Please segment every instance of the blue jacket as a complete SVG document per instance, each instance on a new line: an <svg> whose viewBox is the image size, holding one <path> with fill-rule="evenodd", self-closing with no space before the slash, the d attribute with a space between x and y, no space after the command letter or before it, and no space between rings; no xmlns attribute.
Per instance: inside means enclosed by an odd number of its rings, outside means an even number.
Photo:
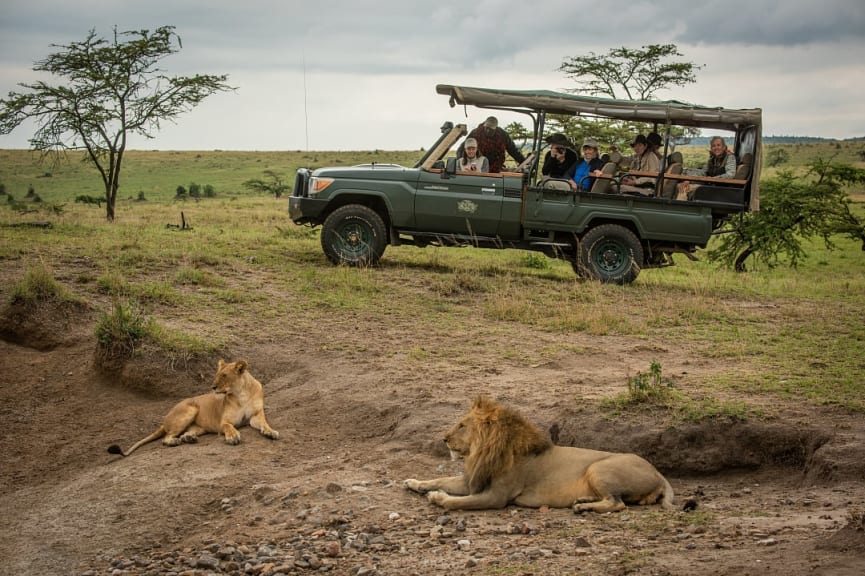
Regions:
<svg viewBox="0 0 865 576"><path fill-rule="evenodd" d="M583 179L593 171L602 169L604 164L599 158L593 158L590 162L583 159L577 164L573 179L576 184L580 186L582 181L582 185L580 189L584 191L589 191L594 183L595 178L586 178L584 181Z"/></svg>

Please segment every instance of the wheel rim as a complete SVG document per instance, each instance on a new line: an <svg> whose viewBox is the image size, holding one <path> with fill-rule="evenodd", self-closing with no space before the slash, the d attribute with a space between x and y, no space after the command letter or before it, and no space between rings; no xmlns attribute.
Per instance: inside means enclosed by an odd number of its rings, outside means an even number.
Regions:
<svg viewBox="0 0 865 576"><path fill-rule="evenodd" d="M333 241L337 252L346 259L353 260L368 256L373 236L372 230L361 222L353 221L344 223L335 230Z"/></svg>
<svg viewBox="0 0 865 576"><path fill-rule="evenodd" d="M627 248L619 243L609 239L605 239L598 242L592 251L593 255L592 259L595 265L601 272L609 274L615 274L625 270L630 261L631 256Z"/></svg>

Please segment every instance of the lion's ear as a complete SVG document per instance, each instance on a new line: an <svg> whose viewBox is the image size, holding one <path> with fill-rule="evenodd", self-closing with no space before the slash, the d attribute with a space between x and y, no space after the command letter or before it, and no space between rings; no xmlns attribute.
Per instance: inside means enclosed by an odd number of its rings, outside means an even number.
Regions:
<svg viewBox="0 0 865 576"><path fill-rule="evenodd" d="M248 366L248 365L246 360L239 360L236 363L235 371L236 369L237 374L241 374L247 370Z"/></svg>
<svg viewBox="0 0 865 576"><path fill-rule="evenodd" d="M220 358L218 362L218 369L220 369L221 370L226 364L224 360L225 359Z"/></svg>
<svg viewBox="0 0 865 576"><path fill-rule="evenodd" d="M485 395L479 395L475 397L471 408L477 411L481 411L486 412L494 410L498 405L494 400Z"/></svg>

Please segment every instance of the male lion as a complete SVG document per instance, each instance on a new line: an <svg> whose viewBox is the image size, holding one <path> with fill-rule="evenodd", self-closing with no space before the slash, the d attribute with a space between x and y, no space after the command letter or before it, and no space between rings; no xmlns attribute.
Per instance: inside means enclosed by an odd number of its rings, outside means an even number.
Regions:
<svg viewBox="0 0 865 576"><path fill-rule="evenodd" d="M242 440L236 427L247 423L268 438L278 439L279 433L271 428L265 419L262 384L250 374L246 360L228 363L220 359L212 388L214 392L182 400L169 411L160 427L150 435L140 440L124 452L117 444L108 448L109 453L127 456L143 445L164 436L163 445L176 446L182 443L194 443L200 435L208 433L224 434L226 444L236 445Z"/></svg>
<svg viewBox="0 0 865 576"><path fill-rule="evenodd" d="M409 479L404 482L406 488L421 493L428 493L429 501L450 510L463 509L503 508L510 503L527 507L572 507L577 514L586 511L607 512L624 510L627 504L653 504L659 502L666 508L672 508L673 492L670 484L648 461L634 454L604 452L572 447L556 446L535 426L514 410L485 397L477 397L467 414L448 431L445 440L453 459L465 458L465 470L463 476L447 477L424 481Z"/></svg>

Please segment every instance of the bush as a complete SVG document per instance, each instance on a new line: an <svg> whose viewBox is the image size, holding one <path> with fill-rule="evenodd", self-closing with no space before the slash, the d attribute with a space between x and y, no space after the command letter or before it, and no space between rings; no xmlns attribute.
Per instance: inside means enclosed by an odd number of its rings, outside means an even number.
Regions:
<svg viewBox="0 0 865 576"><path fill-rule="evenodd" d="M186 199L187 197L187 191L185 187L181 185L176 188L176 192L175 197L177 199Z"/></svg>
<svg viewBox="0 0 865 576"><path fill-rule="evenodd" d="M660 363L656 361L651 361L649 373L638 372L637 375L628 379L628 394L632 402L645 402L660 403L668 397L672 388L672 382L662 377L662 371Z"/></svg>
<svg viewBox="0 0 865 576"><path fill-rule="evenodd" d="M20 304L33 304L53 300L68 300L72 298L67 290L55 279L52 271L44 265L27 269L22 280L13 287L10 302Z"/></svg>
<svg viewBox="0 0 865 576"><path fill-rule="evenodd" d="M204 197L209 198L213 198L217 195L213 186L209 184L208 184L203 187Z"/></svg>
<svg viewBox="0 0 865 576"><path fill-rule="evenodd" d="M137 305L129 303L125 304L118 301L114 303L112 313L103 315L98 319L95 331L97 339L99 356L103 359L129 358L133 355L137 344L148 334L151 322Z"/></svg>
<svg viewBox="0 0 865 576"><path fill-rule="evenodd" d="M189 184L188 193L191 198L201 198L201 186L195 182Z"/></svg>

